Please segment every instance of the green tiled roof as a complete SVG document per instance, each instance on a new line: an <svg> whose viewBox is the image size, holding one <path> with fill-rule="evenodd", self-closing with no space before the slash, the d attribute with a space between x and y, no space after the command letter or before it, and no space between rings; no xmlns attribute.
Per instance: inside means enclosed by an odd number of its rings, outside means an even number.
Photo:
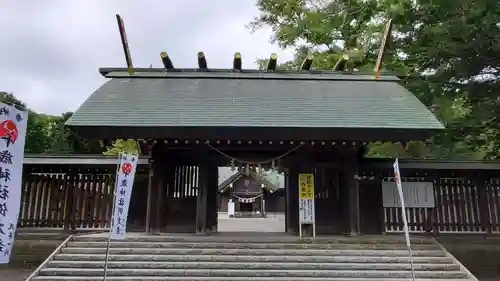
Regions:
<svg viewBox="0 0 500 281"><path fill-rule="evenodd" d="M88 98L65 124L69 126L153 127L300 127L323 128L375 128L398 129L443 129L442 125L424 105L411 93L398 83L399 79L395 77L382 76L381 80L375 80L372 75L339 74L329 73L271 73L255 72L245 73L223 72L166 72L155 70L137 73L131 76L124 71L112 71L106 74L109 80Z"/></svg>

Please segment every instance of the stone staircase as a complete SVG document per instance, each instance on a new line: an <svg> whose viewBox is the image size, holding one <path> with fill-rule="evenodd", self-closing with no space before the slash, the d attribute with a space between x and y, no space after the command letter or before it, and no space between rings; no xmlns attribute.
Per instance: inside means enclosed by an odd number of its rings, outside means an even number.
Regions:
<svg viewBox="0 0 500 281"><path fill-rule="evenodd" d="M112 242L108 267L108 281L138 281L165 280L169 281L204 280L218 281L227 280L237 281L241 280L334 281L395 281L412 280L410 267L404 239L399 236L317 238L313 240L305 240L295 237L253 237L247 236L233 237L220 235L210 236L155 236L135 235L124 241ZM42 281L103 280L103 274L106 246L106 235L94 235L74 236L54 257L45 264L31 280ZM454 258L433 239L425 238L413 238L412 243L416 280L423 281L440 280L444 281L477 280Z"/></svg>

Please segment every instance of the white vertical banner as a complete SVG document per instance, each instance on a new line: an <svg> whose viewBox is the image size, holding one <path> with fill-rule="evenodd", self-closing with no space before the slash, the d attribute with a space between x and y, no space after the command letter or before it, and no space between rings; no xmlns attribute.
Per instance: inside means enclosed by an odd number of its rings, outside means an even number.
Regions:
<svg viewBox="0 0 500 281"><path fill-rule="evenodd" d="M400 173L399 164L398 158L397 157L393 165L395 181L396 181L397 188L401 205L401 211L403 222L404 231L407 245L409 253L409 259L411 267L413 280L415 280L415 276L413 262L412 254L411 245L409 234L408 224L407 220L405 203Z"/></svg>
<svg viewBox="0 0 500 281"><path fill-rule="evenodd" d="M0 102L0 264L9 263L11 255L19 214L21 201L22 181L22 174L27 125L28 115L28 111L19 109L14 106Z"/></svg>
<svg viewBox="0 0 500 281"><path fill-rule="evenodd" d="M126 227L131 195L138 160L138 156L133 154L121 153L119 157L119 165L116 178L115 189L115 197L111 235L111 239L125 239Z"/></svg>

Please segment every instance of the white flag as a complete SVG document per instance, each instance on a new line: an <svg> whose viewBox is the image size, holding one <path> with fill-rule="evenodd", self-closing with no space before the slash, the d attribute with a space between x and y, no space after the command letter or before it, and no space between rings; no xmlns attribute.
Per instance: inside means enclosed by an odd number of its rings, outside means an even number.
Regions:
<svg viewBox="0 0 500 281"><path fill-rule="evenodd" d="M27 123L28 115L27 111L20 110L11 105L0 102L0 264L9 263L20 210L22 186L22 174Z"/></svg>
<svg viewBox="0 0 500 281"><path fill-rule="evenodd" d="M113 215L111 235L111 239L125 239L126 227L128 213L133 184L138 160L138 156L130 154L121 153L119 157L119 166L118 168L115 186L115 201Z"/></svg>

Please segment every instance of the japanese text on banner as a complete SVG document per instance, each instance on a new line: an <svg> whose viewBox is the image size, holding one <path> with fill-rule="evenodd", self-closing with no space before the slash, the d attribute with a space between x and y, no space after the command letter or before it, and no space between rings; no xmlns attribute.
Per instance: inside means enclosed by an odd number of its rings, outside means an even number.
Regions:
<svg viewBox="0 0 500 281"><path fill-rule="evenodd" d="M116 179L115 190L115 200L113 216L111 236L112 239L125 239L126 225L130 201L138 158L136 155L122 153L119 157L119 165Z"/></svg>
<svg viewBox="0 0 500 281"><path fill-rule="evenodd" d="M9 263L20 210L22 182L22 173L27 123L28 116L27 111L20 110L13 106L0 102L0 264Z"/></svg>

